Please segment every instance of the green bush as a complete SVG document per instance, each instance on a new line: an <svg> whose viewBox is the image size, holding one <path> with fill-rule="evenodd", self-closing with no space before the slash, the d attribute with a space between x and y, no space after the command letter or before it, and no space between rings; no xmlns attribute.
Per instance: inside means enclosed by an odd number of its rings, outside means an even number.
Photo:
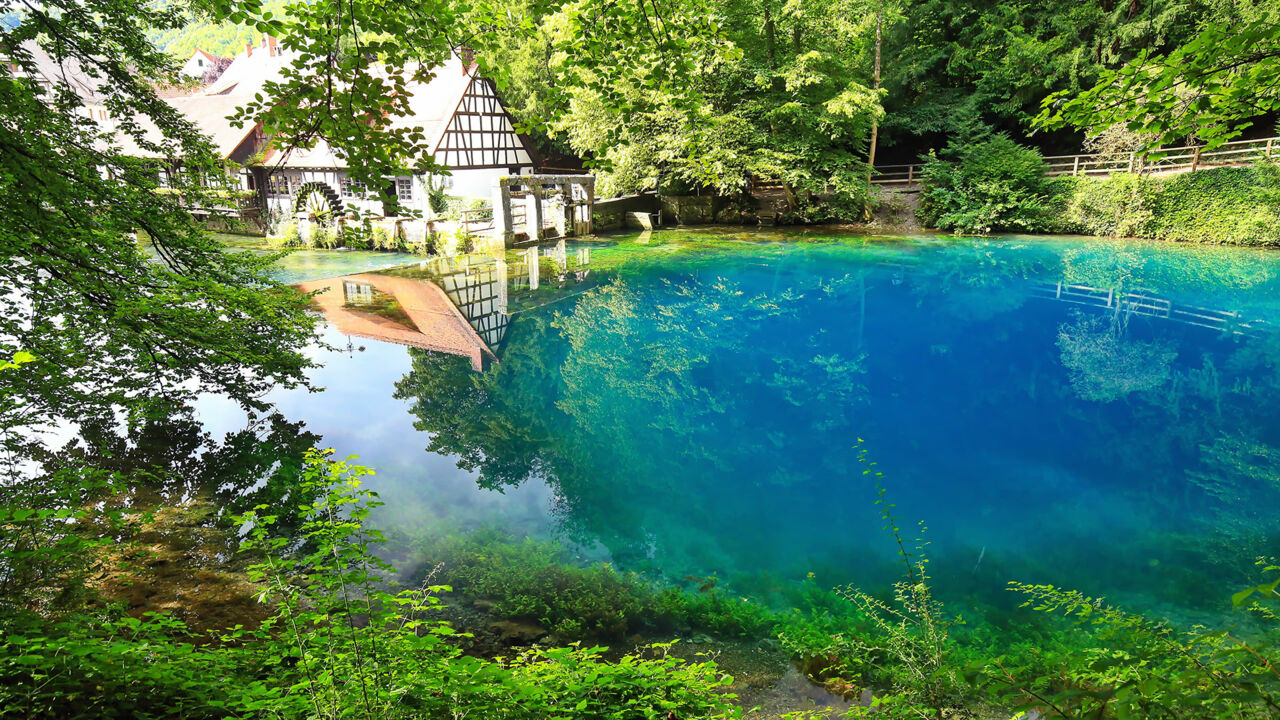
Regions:
<svg viewBox="0 0 1280 720"><path fill-rule="evenodd" d="M101 718L336 718L536 720L555 717L588 720L627 720L644 717L717 718L739 717L724 686L733 682L711 663L691 663L668 657L662 645L608 663L601 648L568 647L533 651L507 662L465 656L454 639L457 631L432 615L440 587L420 587L393 594L385 589L391 569L372 552L382 535L363 524L377 500L358 486L369 470L312 454L298 485L317 501L306 506L298 534L290 539L271 532L278 519L265 504L234 520L248 532L244 547L257 560L250 573L275 614L258 629L235 627L213 638L193 638L181 622L160 614L126 619L90 605L53 617L32 611L0 613L0 717ZM0 565L28 577L25 564L65 566L60 557L78 558L85 545L60 542L57 536L77 532L66 514L0 507ZM44 540L40 553L12 541ZM29 532L35 523L47 529L43 536Z"/></svg>
<svg viewBox="0 0 1280 720"><path fill-rule="evenodd" d="M1273 163L1262 163L1248 167L1215 168L1169 176L1140 175L1124 173L1098 178L1080 178L1074 182L1066 207L1065 222L1088 234L1219 244L1280 246L1280 167Z"/></svg>
<svg viewBox="0 0 1280 720"><path fill-rule="evenodd" d="M297 223L296 221L290 221L283 225L281 230L281 234L275 243L282 247L291 248L300 247L302 244Z"/></svg>
<svg viewBox="0 0 1280 720"><path fill-rule="evenodd" d="M1150 200L1153 219L1149 237L1178 241L1249 245L1280 245L1280 167L1274 163L1263 163L1248 167L1218 168L1182 174L1159 180L1154 184L1159 189Z"/></svg>
<svg viewBox="0 0 1280 720"><path fill-rule="evenodd" d="M1020 146L1005 136L997 136L992 139L975 144L949 148L950 160L941 159L931 154L922 171L923 190L917 212L918 219L924 226L961 233L984 234L1003 231L1040 232L1060 230L1065 182L1046 177L1045 162L1036 150Z"/></svg>
<svg viewBox="0 0 1280 720"><path fill-rule="evenodd" d="M390 232L384 227L380 225L375 225L372 229L370 238L372 248L376 250L391 251L398 251L403 249L403 243L401 238L398 233Z"/></svg>

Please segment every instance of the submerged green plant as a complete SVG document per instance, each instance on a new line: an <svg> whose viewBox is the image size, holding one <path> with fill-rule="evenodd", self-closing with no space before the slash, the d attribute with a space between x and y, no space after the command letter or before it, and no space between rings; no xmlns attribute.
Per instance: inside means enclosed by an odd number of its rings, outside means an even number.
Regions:
<svg viewBox="0 0 1280 720"><path fill-rule="evenodd" d="M1047 717L1117 719L1145 717L1184 718L1272 718L1280 714L1280 671L1274 609L1262 605L1259 615L1271 626L1252 638L1242 638L1225 629L1196 628L1182 633L1165 622L1130 613L1084 594L1047 585L1028 585L1014 582L1009 589L1026 596L1025 607L1067 618L1088 632L1089 643L1058 659L1058 666L1023 674L1009 668L1001 657L992 660L983 677L1017 705ZM1275 603L1275 584L1267 583L1236 594L1237 604L1252 598Z"/></svg>

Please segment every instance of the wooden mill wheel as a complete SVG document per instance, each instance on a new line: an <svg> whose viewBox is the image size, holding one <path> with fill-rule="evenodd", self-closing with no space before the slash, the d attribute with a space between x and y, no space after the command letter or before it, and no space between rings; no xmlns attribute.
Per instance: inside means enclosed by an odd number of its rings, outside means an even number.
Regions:
<svg viewBox="0 0 1280 720"><path fill-rule="evenodd" d="M334 218L335 214L334 209L329 198L317 188L308 188L298 202L299 211L305 214L310 221L328 225Z"/></svg>

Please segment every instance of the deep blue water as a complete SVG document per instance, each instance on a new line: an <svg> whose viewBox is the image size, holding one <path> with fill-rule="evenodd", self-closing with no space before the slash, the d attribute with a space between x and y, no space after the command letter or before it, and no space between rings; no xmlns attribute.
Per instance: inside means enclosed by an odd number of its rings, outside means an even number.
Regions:
<svg viewBox="0 0 1280 720"><path fill-rule="evenodd" d="M1261 251L1071 238L887 238L673 231L542 249L535 290L522 252L390 273L400 281L434 282L448 292L499 360L480 373L466 357L328 332L338 352L320 351L319 393L283 392L270 399L343 454L357 454L378 473L370 482L387 503L376 518L386 528L425 535L493 524L520 535L556 536L624 566L674 577L716 574L738 587L765 590L815 574L821 583L885 583L896 574L892 542L878 513L875 472L909 541L924 532L932 571L946 595L962 603L1000 602L1008 580L1061 584L1179 617L1223 607L1231 592L1254 581L1253 558L1278 551L1276 513L1280 506L1280 255ZM201 406L207 426L233 430L237 414L211 399ZM344 284L354 313L371 296Z"/></svg>

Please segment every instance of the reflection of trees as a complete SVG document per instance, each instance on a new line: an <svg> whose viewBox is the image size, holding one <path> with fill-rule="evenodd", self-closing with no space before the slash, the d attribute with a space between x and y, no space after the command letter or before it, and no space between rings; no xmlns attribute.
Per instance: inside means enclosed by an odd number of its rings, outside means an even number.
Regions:
<svg viewBox="0 0 1280 720"><path fill-rule="evenodd" d="M120 433L114 418L94 418L82 423L79 438L42 458L46 470L83 466L111 473L124 480L136 506L157 507L208 501L224 515L242 512L258 504L271 505L280 516L285 528L299 505L315 499L297 495L296 486L305 452L319 443L319 436L304 430L302 422L290 422L278 413L253 418L247 426L218 440L204 430L189 409L178 409L171 416L141 419Z"/></svg>
<svg viewBox="0 0 1280 720"><path fill-rule="evenodd" d="M946 297L937 310L957 318L972 322L994 318L1018 309L1029 298L1024 286L1026 280L1043 275L1048 265L1054 258L1031 243L1020 241L986 241L956 240L930 250L928 262L910 269L910 280L915 293L924 301L936 301L939 296Z"/></svg>
<svg viewBox="0 0 1280 720"><path fill-rule="evenodd" d="M1125 398L1131 394L1152 391L1161 387L1170 379L1172 362L1178 353L1167 343L1160 341L1140 341L1129 338L1127 318L1120 312L1108 319L1076 313L1074 321L1060 325L1057 342L1063 365L1068 371L1072 387L1080 398L1091 401L1110 402Z"/></svg>
<svg viewBox="0 0 1280 720"><path fill-rule="evenodd" d="M265 504L279 520L276 530L286 533L296 529L302 506L314 502L315 495L298 491L304 453L320 439L276 413L252 419L246 428L217 439L204 430L188 408L172 408L173 415L137 419L121 429L115 418L93 418L82 423L80 436L73 442L40 458L46 473L36 487L66 477L87 478L86 498L107 508L121 507L135 510L120 527L95 521L80 526L84 532L110 537L113 543L105 553L94 553L91 586L107 600L136 615L148 611L173 612L195 630L257 624L265 609L255 598L257 590L243 570L244 557L237 554L240 538L231 516ZM109 486L96 485L108 475L116 481ZM20 504L30 501L24 492Z"/></svg>
<svg viewBox="0 0 1280 720"><path fill-rule="evenodd" d="M1276 553L1275 541L1280 537L1280 527L1276 521L1280 506L1280 449L1259 441L1247 433L1232 435L1221 435L1202 445L1198 467L1187 472L1188 479L1206 495L1208 510L1203 519L1213 537L1213 543L1231 551L1220 553L1218 557L1247 561L1257 556ZM1251 570L1247 562L1239 562L1235 569L1245 578Z"/></svg>
<svg viewBox="0 0 1280 720"><path fill-rule="evenodd" d="M682 276L640 290L619 279L582 295L571 309L551 320L536 314L518 314L502 362L486 374L470 374L456 361L413 350L413 370L397 384L397 397L411 400L417 428L432 434L429 450L457 455L461 467L478 471L482 485L516 484L532 476L544 476L557 489L558 503L570 530L605 543L619 557L649 553L645 512L668 507L667 524L690 528L737 522L733 508L768 507L760 498L789 483L812 481L815 473L852 474L847 453L829 453L830 434L855 437L854 421L865 400L863 354L847 355L850 338L803 326L804 296L791 290L761 292L720 278L698 279ZM712 476L741 478L741 495L727 498L689 479ZM854 285L838 280L815 288L816 293L841 293ZM800 343L805 351L774 352L779 342ZM732 537L732 530L722 527L707 536ZM815 468L815 459L824 459L827 467Z"/></svg>
<svg viewBox="0 0 1280 720"><path fill-rule="evenodd" d="M1096 238L1079 246L1064 249L1062 253L1062 282L1124 292L1144 289L1166 294L1189 290L1220 291L1225 288L1253 288L1275 278L1274 263L1252 250L1172 244L1147 243L1139 246L1131 241Z"/></svg>

